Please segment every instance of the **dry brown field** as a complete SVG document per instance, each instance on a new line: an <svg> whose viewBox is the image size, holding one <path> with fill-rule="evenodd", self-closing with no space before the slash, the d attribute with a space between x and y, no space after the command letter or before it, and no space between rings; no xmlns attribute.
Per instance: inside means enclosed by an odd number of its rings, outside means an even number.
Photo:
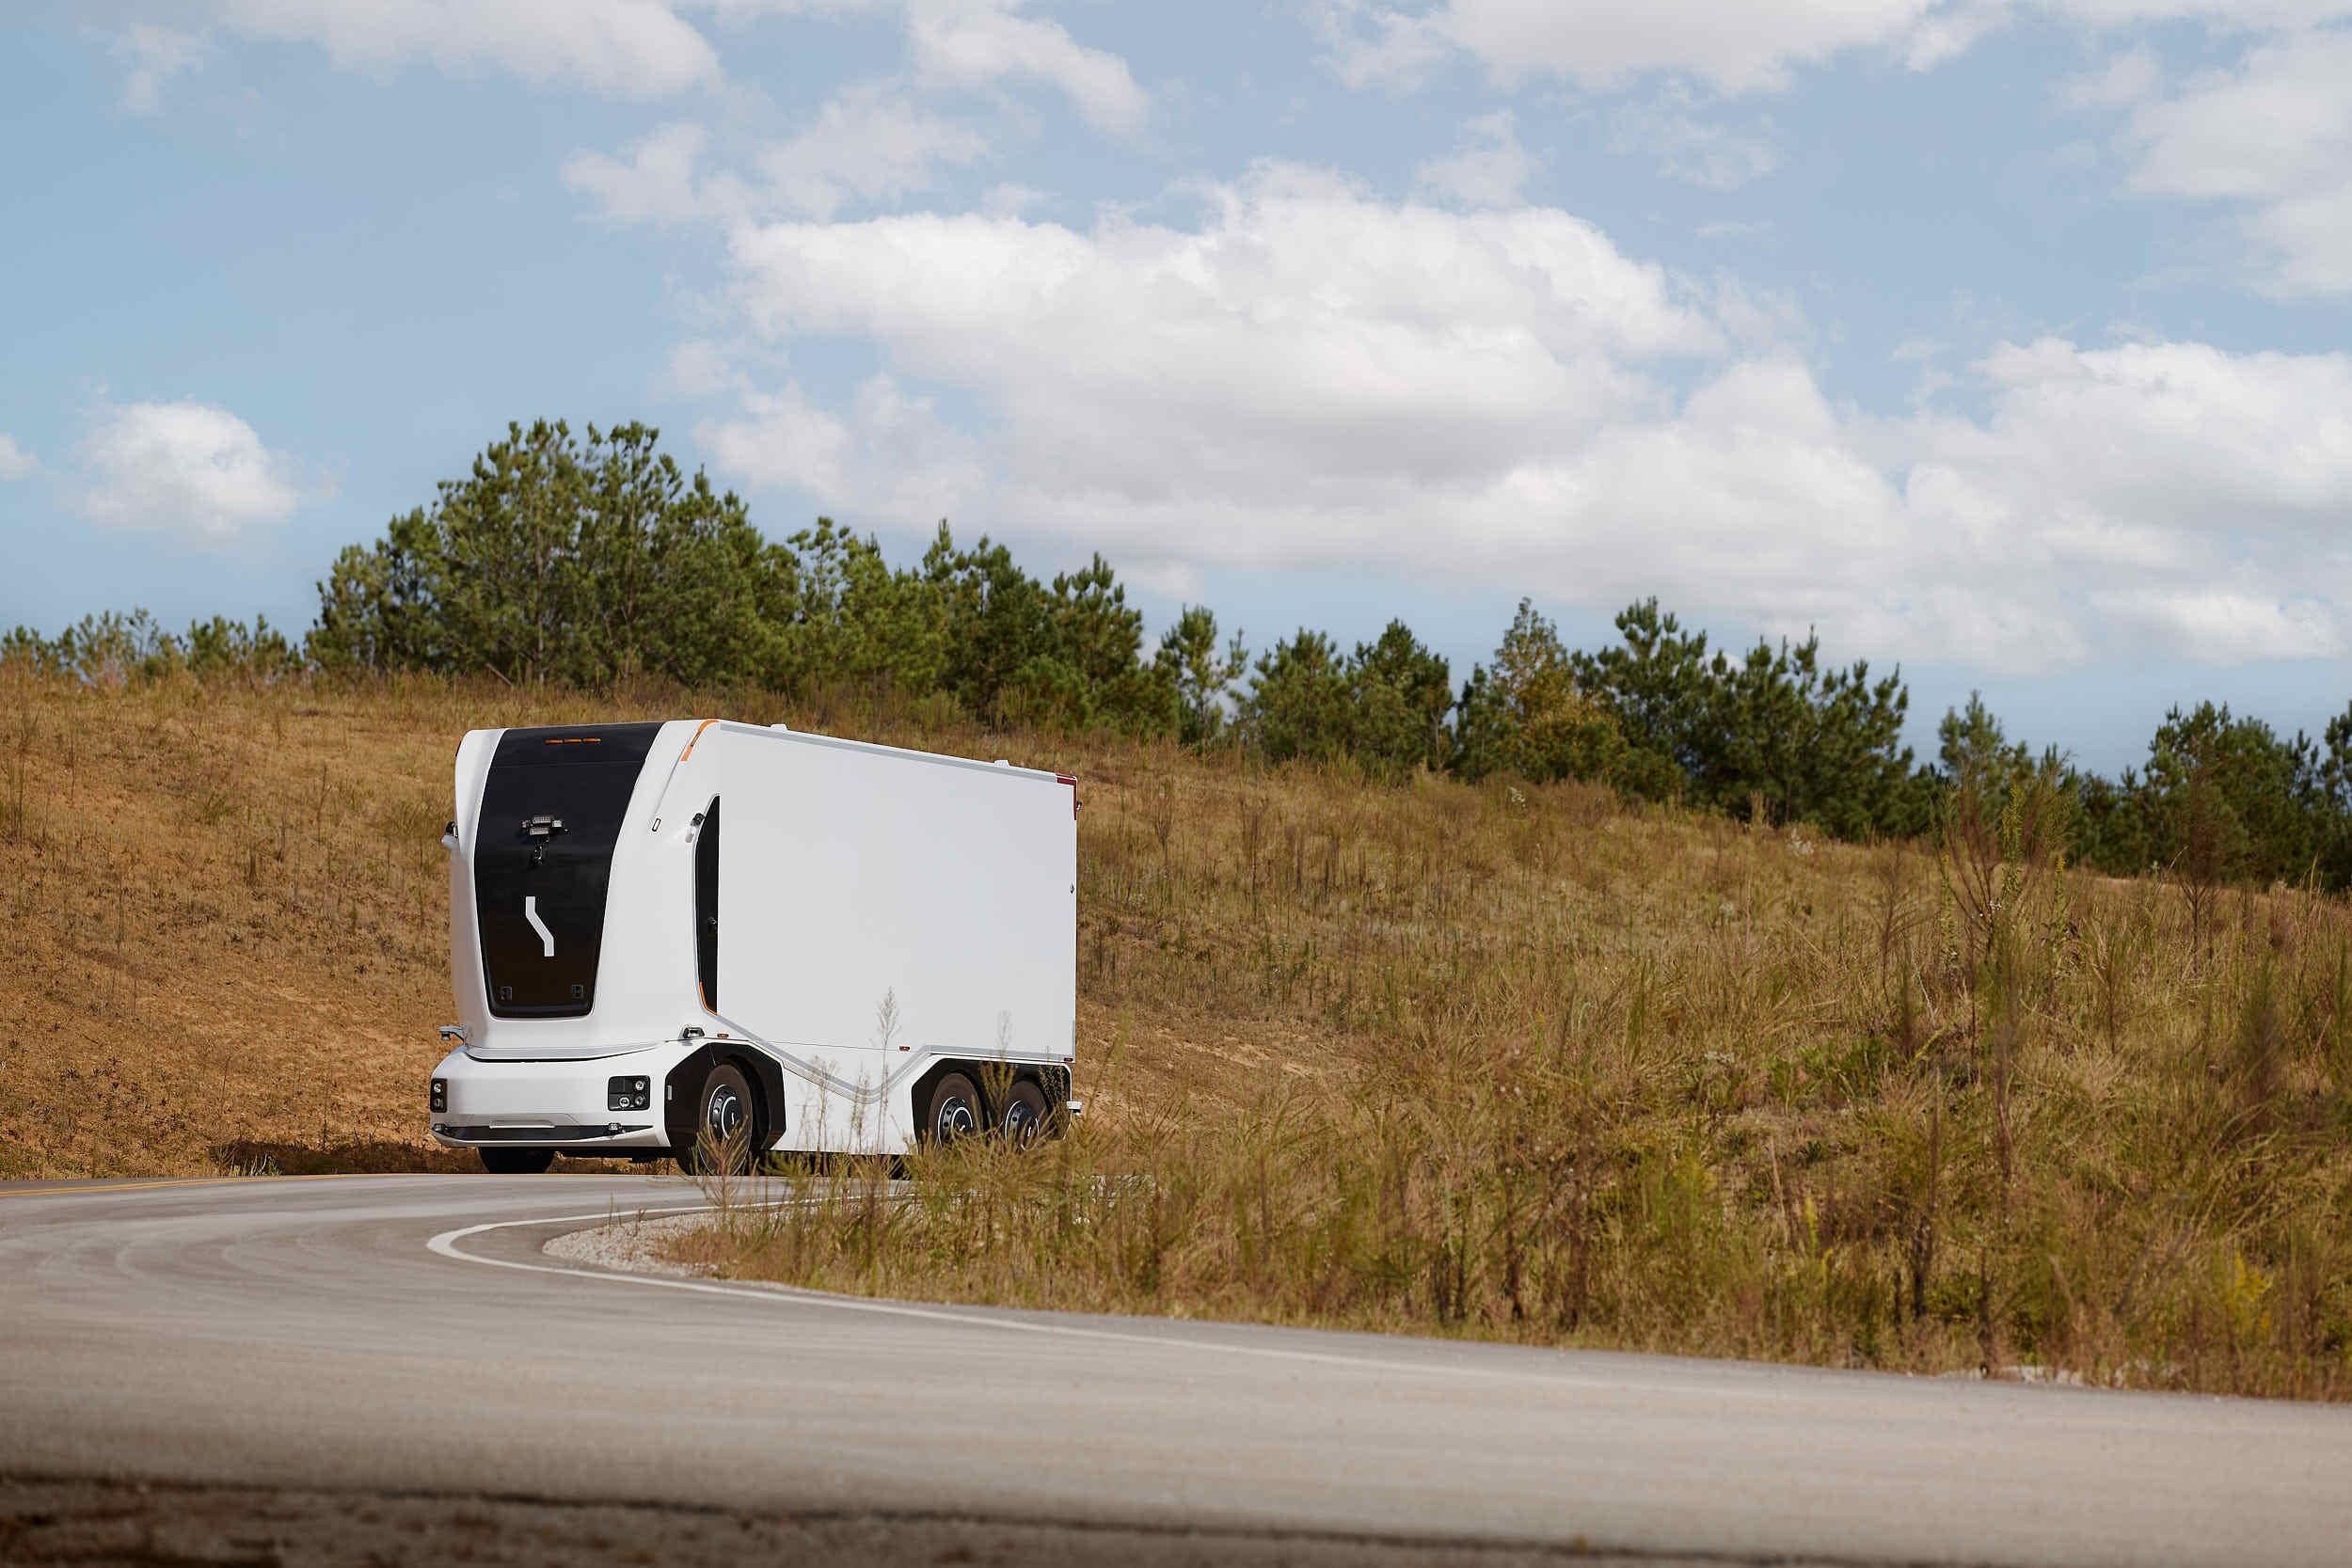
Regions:
<svg viewBox="0 0 2352 1568"><path fill-rule="evenodd" d="M734 1217L701 1254L723 1268L879 1293L1502 1338L1896 1369L2331 1398L2352 1393L2352 923L2344 903L2290 888L2226 893L2195 936L2180 887L2004 867L1994 911L1956 892L1937 844L1865 846L1617 801L1593 789L1422 779L1406 785L1108 738L990 733L937 710L646 689L589 697L420 679L368 686L174 681L103 689L0 669L0 1177L469 1168L423 1137L422 1088L449 1012L442 828L456 739L470 726L715 713L1045 766L1081 776L1080 1091L1089 1109L1075 1135L1025 1155L972 1145L916 1160L912 1197L891 1202L855 1163L819 1173L820 1204Z"/></svg>

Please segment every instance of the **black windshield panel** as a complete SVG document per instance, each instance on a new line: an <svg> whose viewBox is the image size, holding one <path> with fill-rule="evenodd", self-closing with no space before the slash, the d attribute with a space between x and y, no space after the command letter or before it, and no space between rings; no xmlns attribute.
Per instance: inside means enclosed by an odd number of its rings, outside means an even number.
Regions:
<svg viewBox="0 0 2352 1568"><path fill-rule="evenodd" d="M508 730L501 738L485 784L473 854L477 916L490 1010L499 1017L573 1017L586 1015L593 1006L612 855L628 802L660 727L660 723Z"/></svg>

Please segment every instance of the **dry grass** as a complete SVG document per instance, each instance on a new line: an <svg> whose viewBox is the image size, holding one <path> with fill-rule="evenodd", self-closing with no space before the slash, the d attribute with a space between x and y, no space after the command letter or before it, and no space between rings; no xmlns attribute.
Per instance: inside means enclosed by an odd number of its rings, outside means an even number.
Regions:
<svg viewBox="0 0 2352 1568"><path fill-rule="evenodd" d="M1855 847L1617 803L1593 790L1422 782L1402 789L1122 742L992 736L925 716L653 691L586 700L422 682L375 689L84 690L0 672L0 915L7 942L0 1174L437 1164L421 1140L421 1089L448 1006L440 829L453 744L468 725L714 710L1061 768L1082 776L1080 969L1084 1127L1030 1157L963 1147L919 1159L914 1199L884 1203L854 1164L825 1178L829 1202L735 1219L703 1249L728 1269L882 1293L1461 1334L1931 1370L2034 1364L2108 1383L2344 1398L2352 1384L2352 911L2298 892L2224 895L2196 944L2177 889L2063 873L2007 881L1998 931L1920 847Z"/></svg>

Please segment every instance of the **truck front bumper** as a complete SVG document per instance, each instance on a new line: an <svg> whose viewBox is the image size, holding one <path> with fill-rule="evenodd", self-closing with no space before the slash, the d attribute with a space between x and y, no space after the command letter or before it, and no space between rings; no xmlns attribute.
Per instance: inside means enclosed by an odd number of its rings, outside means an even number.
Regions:
<svg viewBox="0 0 2352 1568"><path fill-rule="evenodd" d="M451 1148L540 1148L584 1153L619 1154L667 1148L662 1104L665 1076L681 1053L670 1048L641 1050L610 1056L549 1060L478 1059L461 1048L450 1053L433 1072L443 1087L438 1107L431 1113L430 1131L437 1142ZM609 1101L610 1079L644 1078L650 1085L647 1104L617 1110Z"/></svg>

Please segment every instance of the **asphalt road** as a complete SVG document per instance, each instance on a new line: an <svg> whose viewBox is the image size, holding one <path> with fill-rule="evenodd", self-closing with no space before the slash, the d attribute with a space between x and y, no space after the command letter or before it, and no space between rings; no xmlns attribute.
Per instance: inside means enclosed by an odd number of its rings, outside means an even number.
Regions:
<svg viewBox="0 0 2352 1568"><path fill-rule="evenodd" d="M675 1179L402 1177L0 1187L0 1478L117 1478L405 1497L503 1497L929 1521L980 1518L1012 1540L1025 1523L1167 1532L1401 1549L1418 1543L1570 1544L1639 1558L1759 1561L2251 1564L2352 1561L2352 1409L2008 1386L1281 1330L856 1302L759 1288L587 1272L548 1259L541 1244L600 1217L697 1204L695 1189Z"/></svg>

